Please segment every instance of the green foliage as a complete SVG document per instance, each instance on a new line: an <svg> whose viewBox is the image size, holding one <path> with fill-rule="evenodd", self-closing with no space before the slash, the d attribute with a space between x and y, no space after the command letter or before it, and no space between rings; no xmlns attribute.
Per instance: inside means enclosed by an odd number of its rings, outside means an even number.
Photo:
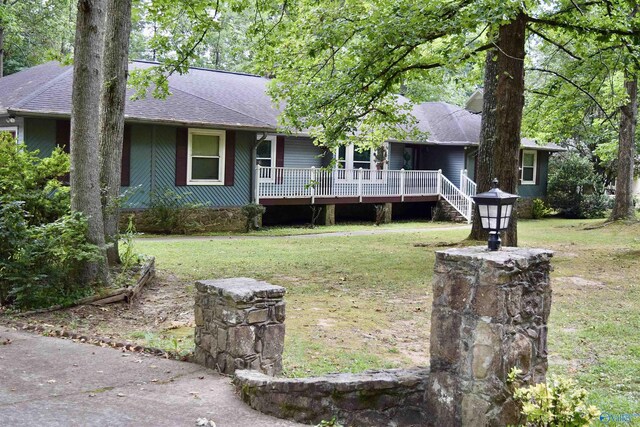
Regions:
<svg viewBox="0 0 640 427"><path fill-rule="evenodd" d="M595 406L587 404L588 393L584 388L578 388L575 381L561 377L552 377L546 382L516 389L513 395L516 402L521 405L521 414L526 421L526 426L534 427L581 427L588 426L600 415L600 411ZM514 368L509 375L509 380L514 381L519 372Z"/></svg>
<svg viewBox="0 0 640 427"><path fill-rule="evenodd" d="M532 200L532 219L540 219L545 217L553 213L553 210L547 206L545 202L542 199L536 198Z"/></svg>
<svg viewBox="0 0 640 427"><path fill-rule="evenodd" d="M261 205L252 203L243 206L242 209L243 214L246 216L246 231L248 232L259 228L259 221L262 215L266 212L266 208Z"/></svg>
<svg viewBox="0 0 640 427"><path fill-rule="evenodd" d="M23 144L19 144L8 133L0 132L0 202L19 201L24 202L24 210L29 213L28 221L30 225L37 225L53 221L69 212L69 194L68 187L64 187L57 178L69 172L69 156L59 149L54 150L51 156L47 158L38 157L38 151L29 151Z"/></svg>
<svg viewBox="0 0 640 427"><path fill-rule="evenodd" d="M316 427L344 427L344 425L337 421L336 417L334 417L330 420L322 420L318 425L317 423Z"/></svg>
<svg viewBox="0 0 640 427"><path fill-rule="evenodd" d="M601 178L597 176L592 165L589 160L575 153L569 153L555 156L550 159L548 185L548 201L551 207L559 211L561 215L570 218L598 218L603 216L607 206L607 198L604 192L604 185Z"/></svg>
<svg viewBox="0 0 640 427"><path fill-rule="evenodd" d="M148 229L164 234L191 234L200 230L204 227L198 213L206 207L200 203L193 203L188 200L188 194L183 195L179 194L172 190L166 190L162 192L155 192L151 194L149 208L144 212L143 217Z"/></svg>
<svg viewBox="0 0 640 427"><path fill-rule="evenodd" d="M97 248L86 242L86 220L78 213L70 214L68 189L56 179L69 171L69 157L60 150L55 150L50 158L40 158L37 151L30 151L5 133L0 133L0 304L13 304L20 308L44 306L68 302L87 293L90 289L79 281L81 269L85 262L97 259Z"/></svg>
<svg viewBox="0 0 640 427"><path fill-rule="evenodd" d="M87 226L86 220L80 213L68 214L53 222L35 226L28 223L27 219L29 215L22 202L0 203L0 305L10 303L20 308L39 307L69 302L88 293L91 289L79 280L82 267L86 261L96 260L99 255L96 247L87 243L85 237Z"/></svg>

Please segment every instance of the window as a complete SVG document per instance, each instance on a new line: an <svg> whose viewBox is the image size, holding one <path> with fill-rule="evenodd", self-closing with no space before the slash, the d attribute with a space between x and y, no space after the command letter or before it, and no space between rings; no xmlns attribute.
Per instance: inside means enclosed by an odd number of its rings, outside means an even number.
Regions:
<svg viewBox="0 0 640 427"><path fill-rule="evenodd" d="M18 133L17 131L17 127L0 127L0 132L6 132L10 134L12 138L17 138Z"/></svg>
<svg viewBox="0 0 640 427"><path fill-rule="evenodd" d="M524 150L522 156L521 179L521 184L536 184L537 159L537 151L531 150Z"/></svg>
<svg viewBox="0 0 640 427"><path fill-rule="evenodd" d="M188 140L187 172L188 182L189 185L222 185L224 176L225 131L217 130L189 129Z"/></svg>
<svg viewBox="0 0 640 427"><path fill-rule="evenodd" d="M258 144L256 148L256 164L264 168L265 169L260 169L260 178L270 179L274 178L273 168L275 167L276 147L276 136L268 136Z"/></svg>
<svg viewBox="0 0 640 427"><path fill-rule="evenodd" d="M336 154L336 165L338 169L353 169L352 177L342 172L338 177L339 179L356 178L358 169L362 169L366 171L363 175L363 179L378 179L382 177L381 173L374 173L369 171L386 169L387 161L386 160L387 146L380 147L378 150L366 149L359 151L352 145L338 147Z"/></svg>

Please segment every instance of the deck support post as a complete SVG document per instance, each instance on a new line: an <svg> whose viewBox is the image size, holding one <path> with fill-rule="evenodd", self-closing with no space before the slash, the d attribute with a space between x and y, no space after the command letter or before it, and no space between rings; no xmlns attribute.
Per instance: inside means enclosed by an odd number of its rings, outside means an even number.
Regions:
<svg viewBox="0 0 640 427"><path fill-rule="evenodd" d="M261 177L260 165L256 165L254 185L255 185L254 192L254 202L255 204L259 204L260 198L260 192L259 194L260 185L259 185Z"/></svg>
<svg viewBox="0 0 640 427"><path fill-rule="evenodd" d="M320 209L322 209L320 214L319 221L320 225L329 226L336 224L335 217L335 205L325 205Z"/></svg>

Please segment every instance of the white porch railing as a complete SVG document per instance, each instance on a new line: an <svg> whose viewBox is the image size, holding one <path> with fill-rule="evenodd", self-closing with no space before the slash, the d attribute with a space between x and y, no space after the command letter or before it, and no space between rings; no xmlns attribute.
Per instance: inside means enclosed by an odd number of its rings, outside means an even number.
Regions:
<svg viewBox="0 0 640 427"><path fill-rule="evenodd" d="M255 192L256 204L262 199L293 199L300 198L311 199L311 203L316 203L316 199L321 198L352 197L362 201L364 197L399 197L401 201L410 196L429 196L438 195L443 197L469 221L472 202L468 195L464 194L439 171L340 169L334 169L267 167L256 166Z"/></svg>

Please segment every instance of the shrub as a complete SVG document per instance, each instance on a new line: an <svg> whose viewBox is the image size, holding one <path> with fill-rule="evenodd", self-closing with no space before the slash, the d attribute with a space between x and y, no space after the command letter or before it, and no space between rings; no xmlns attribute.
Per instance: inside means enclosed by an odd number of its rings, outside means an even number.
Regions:
<svg viewBox="0 0 640 427"><path fill-rule="evenodd" d="M532 200L532 219L540 219L545 217L551 214L553 210L549 208L546 204L542 199L537 198Z"/></svg>
<svg viewBox="0 0 640 427"><path fill-rule="evenodd" d="M23 201L24 209L29 214L27 219L30 225L38 225L53 221L70 212L70 201L68 188L63 186L58 178L69 172L69 156L57 147L49 158L42 158L38 156L38 151L29 151L23 144L19 144L6 133L0 131L0 202Z"/></svg>
<svg viewBox="0 0 640 427"><path fill-rule="evenodd" d="M207 207L200 203L195 203L187 201L186 195L182 195L170 190L166 190L162 192L155 192L151 194L149 207L144 213L144 221L149 230L165 234L191 234L202 230L205 227L201 220L200 211Z"/></svg>
<svg viewBox="0 0 640 427"><path fill-rule="evenodd" d="M525 426L548 427L560 426L565 427L577 427L588 426L600 415L600 411L595 406L586 404L588 393L584 388L578 388L576 382L570 379L557 376L548 378L547 383L542 383L520 388L516 388L513 395L514 399L521 407L521 415L525 421ZM509 379L512 383L521 372L515 367L509 375Z"/></svg>
<svg viewBox="0 0 640 427"><path fill-rule="evenodd" d="M10 303L20 308L47 306L66 303L85 295L90 292L90 287L80 281L80 275L86 262L95 260L100 256L97 247L86 242L87 223L85 218L79 213L66 215L53 222L35 226L29 225L27 219L29 215L21 201L0 204L0 304Z"/></svg>
<svg viewBox="0 0 640 427"><path fill-rule="evenodd" d="M261 205L252 203L243 206L242 209L243 214L246 216L246 230L247 232L253 229L259 229L259 221L262 215L266 212L266 208Z"/></svg>
<svg viewBox="0 0 640 427"><path fill-rule="evenodd" d="M575 153L569 153L551 157L548 184L548 201L552 208L558 210L561 215L570 218L598 218L604 215L607 205L607 201L602 180L595 172L591 163L588 159L582 157Z"/></svg>

